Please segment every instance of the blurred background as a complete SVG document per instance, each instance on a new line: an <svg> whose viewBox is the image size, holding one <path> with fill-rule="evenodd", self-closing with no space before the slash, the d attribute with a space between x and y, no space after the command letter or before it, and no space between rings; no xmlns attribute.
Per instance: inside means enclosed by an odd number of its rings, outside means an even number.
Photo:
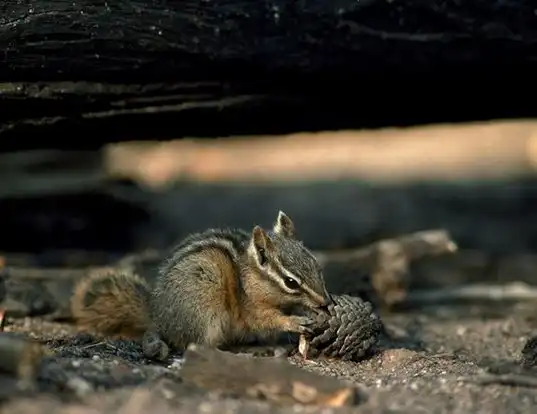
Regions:
<svg viewBox="0 0 537 414"><path fill-rule="evenodd" d="M429 228L446 228L463 249L480 249L494 254L533 252L537 246L535 169L537 165L537 122L528 120L381 129L213 139L185 139L166 141L112 143L93 151L30 150L0 154L0 218L4 236L0 241L0 249L6 251L34 251L57 249L104 250L119 253L150 248L164 248L190 232L213 226L237 226L249 228L256 224L270 225L280 208L293 218L304 241L314 249L338 249L358 246L376 239Z"/></svg>
<svg viewBox="0 0 537 414"><path fill-rule="evenodd" d="M0 224L3 236L0 240L0 251L7 265L46 268L95 266L113 263L130 254L158 253L148 261L150 274L154 274L159 262L173 244L189 233L212 227L240 227L249 229L258 224L270 227L280 209L293 218L300 238L314 251L329 253L356 249L380 240L429 229L446 229L459 247L458 252L412 262L409 275L404 276L419 303L451 302L507 299L516 301L537 298L534 288L537 265L537 179L537 122L530 119L482 122L266 136L225 137L210 139L187 138L165 141L130 141L107 144L97 150L28 150L0 154ZM326 269L331 278L330 287L336 293L364 293L361 285L357 287L361 266L349 262L343 266ZM444 288L455 289L454 293L445 293Z"/></svg>
<svg viewBox="0 0 537 414"><path fill-rule="evenodd" d="M294 219L300 237L313 250L335 251L356 248L378 240L427 229L446 229L460 248L458 254L426 259L415 266L412 282L419 288L434 288L472 283L535 283L537 263L537 190L535 175L537 164L537 122L529 119L382 129L292 134L288 135L114 143L92 151L29 150L0 154L0 219L4 237L0 238L0 249L13 265L57 266L66 262L73 266L108 263L130 253L150 250L163 251L190 232L218 226L236 226L248 229L257 223L269 227L280 208Z"/></svg>

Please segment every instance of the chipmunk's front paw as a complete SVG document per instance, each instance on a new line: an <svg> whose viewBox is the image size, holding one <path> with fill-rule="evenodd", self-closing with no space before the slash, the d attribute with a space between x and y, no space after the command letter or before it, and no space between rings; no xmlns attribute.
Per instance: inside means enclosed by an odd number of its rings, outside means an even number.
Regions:
<svg viewBox="0 0 537 414"><path fill-rule="evenodd" d="M313 334L312 326L315 324L315 320L313 318L306 316L289 316L289 331L304 334Z"/></svg>
<svg viewBox="0 0 537 414"><path fill-rule="evenodd" d="M142 344L144 356L147 358L162 361L168 357L169 353L169 347L160 338L156 332L149 331L145 333L143 339Z"/></svg>

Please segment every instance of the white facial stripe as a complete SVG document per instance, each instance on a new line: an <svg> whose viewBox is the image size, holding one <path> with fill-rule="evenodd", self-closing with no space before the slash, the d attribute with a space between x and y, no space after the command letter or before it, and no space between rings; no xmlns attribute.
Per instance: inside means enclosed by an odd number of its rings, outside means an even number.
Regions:
<svg viewBox="0 0 537 414"><path fill-rule="evenodd" d="M281 289L289 293L296 293L296 290L289 289L286 285L284 280L282 277L281 273L278 272L271 269L270 269L268 273L271 278L279 285Z"/></svg>
<svg viewBox="0 0 537 414"><path fill-rule="evenodd" d="M283 281L280 274L269 268L268 270L268 274L271 278L273 280L278 283L279 286L284 290L288 291L288 290L283 283Z"/></svg>
<svg viewBox="0 0 537 414"><path fill-rule="evenodd" d="M279 262L275 261L273 263L275 269L269 268L268 272L270 277L276 282L277 282L281 289L289 293L296 293L296 290L290 289L286 286L284 278L289 278L295 280L301 286L301 281L295 275L283 268Z"/></svg>
<svg viewBox="0 0 537 414"><path fill-rule="evenodd" d="M277 271L270 267L267 270L269 277L273 280L279 285L281 289L291 294L296 293L296 290L289 289L286 285L284 279L282 275L286 278L292 279L298 283L302 291L308 294L315 302L320 303L324 303L324 297L320 295L312 289L306 285L301 283L301 279L294 274L288 270L278 261L274 259L273 264Z"/></svg>
<svg viewBox="0 0 537 414"><path fill-rule="evenodd" d="M303 285L302 288L310 297L314 299L315 302L320 303L318 304L324 303L324 298L320 295L314 291L306 285Z"/></svg>
<svg viewBox="0 0 537 414"><path fill-rule="evenodd" d="M300 285L302 285L301 280L295 275L286 269L279 263L278 264L279 270L280 270L282 274L289 278L294 280Z"/></svg>

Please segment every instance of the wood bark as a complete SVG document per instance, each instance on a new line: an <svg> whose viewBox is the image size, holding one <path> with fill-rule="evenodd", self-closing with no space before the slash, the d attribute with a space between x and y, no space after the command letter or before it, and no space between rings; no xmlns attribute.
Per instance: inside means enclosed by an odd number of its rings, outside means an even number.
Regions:
<svg viewBox="0 0 537 414"><path fill-rule="evenodd" d="M165 139L191 135L204 136L268 133L438 121L532 115L535 110L521 100L515 87L533 79L537 33L532 4L526 1L465 3L415 0L406 2L329 0L201 1L183 0L151 1L29 0L24 2L9 0L0 5L0 95L0 150L38 147L81 147L81 132L86 132L85 146L96 148L106 142L133 139ZM493 101L478 92L489 92L492 84L496 96L506 93L501 101ZM449 114L435 105L457 98L457 105L451 105ZM516 77L505 77L505 70L516 70Z"/></svg>

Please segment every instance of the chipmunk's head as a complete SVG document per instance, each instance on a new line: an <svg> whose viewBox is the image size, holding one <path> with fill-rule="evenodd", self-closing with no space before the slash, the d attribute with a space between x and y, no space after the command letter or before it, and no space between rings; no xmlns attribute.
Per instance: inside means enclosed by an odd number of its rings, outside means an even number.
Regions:
<svg viewBox="0 0 537 414"><path fill-rule="evenodd" d="M322 310L332 302L326 289L321 267L312 253L300 241L296 239L294 223L286 214L280 211L271 231L267 231L256 225L252 232L248 253L253 264L257 269L261 277L260 283L264 283L264 300L275 305L288 306L302 306L309 309Z"/></svg>

